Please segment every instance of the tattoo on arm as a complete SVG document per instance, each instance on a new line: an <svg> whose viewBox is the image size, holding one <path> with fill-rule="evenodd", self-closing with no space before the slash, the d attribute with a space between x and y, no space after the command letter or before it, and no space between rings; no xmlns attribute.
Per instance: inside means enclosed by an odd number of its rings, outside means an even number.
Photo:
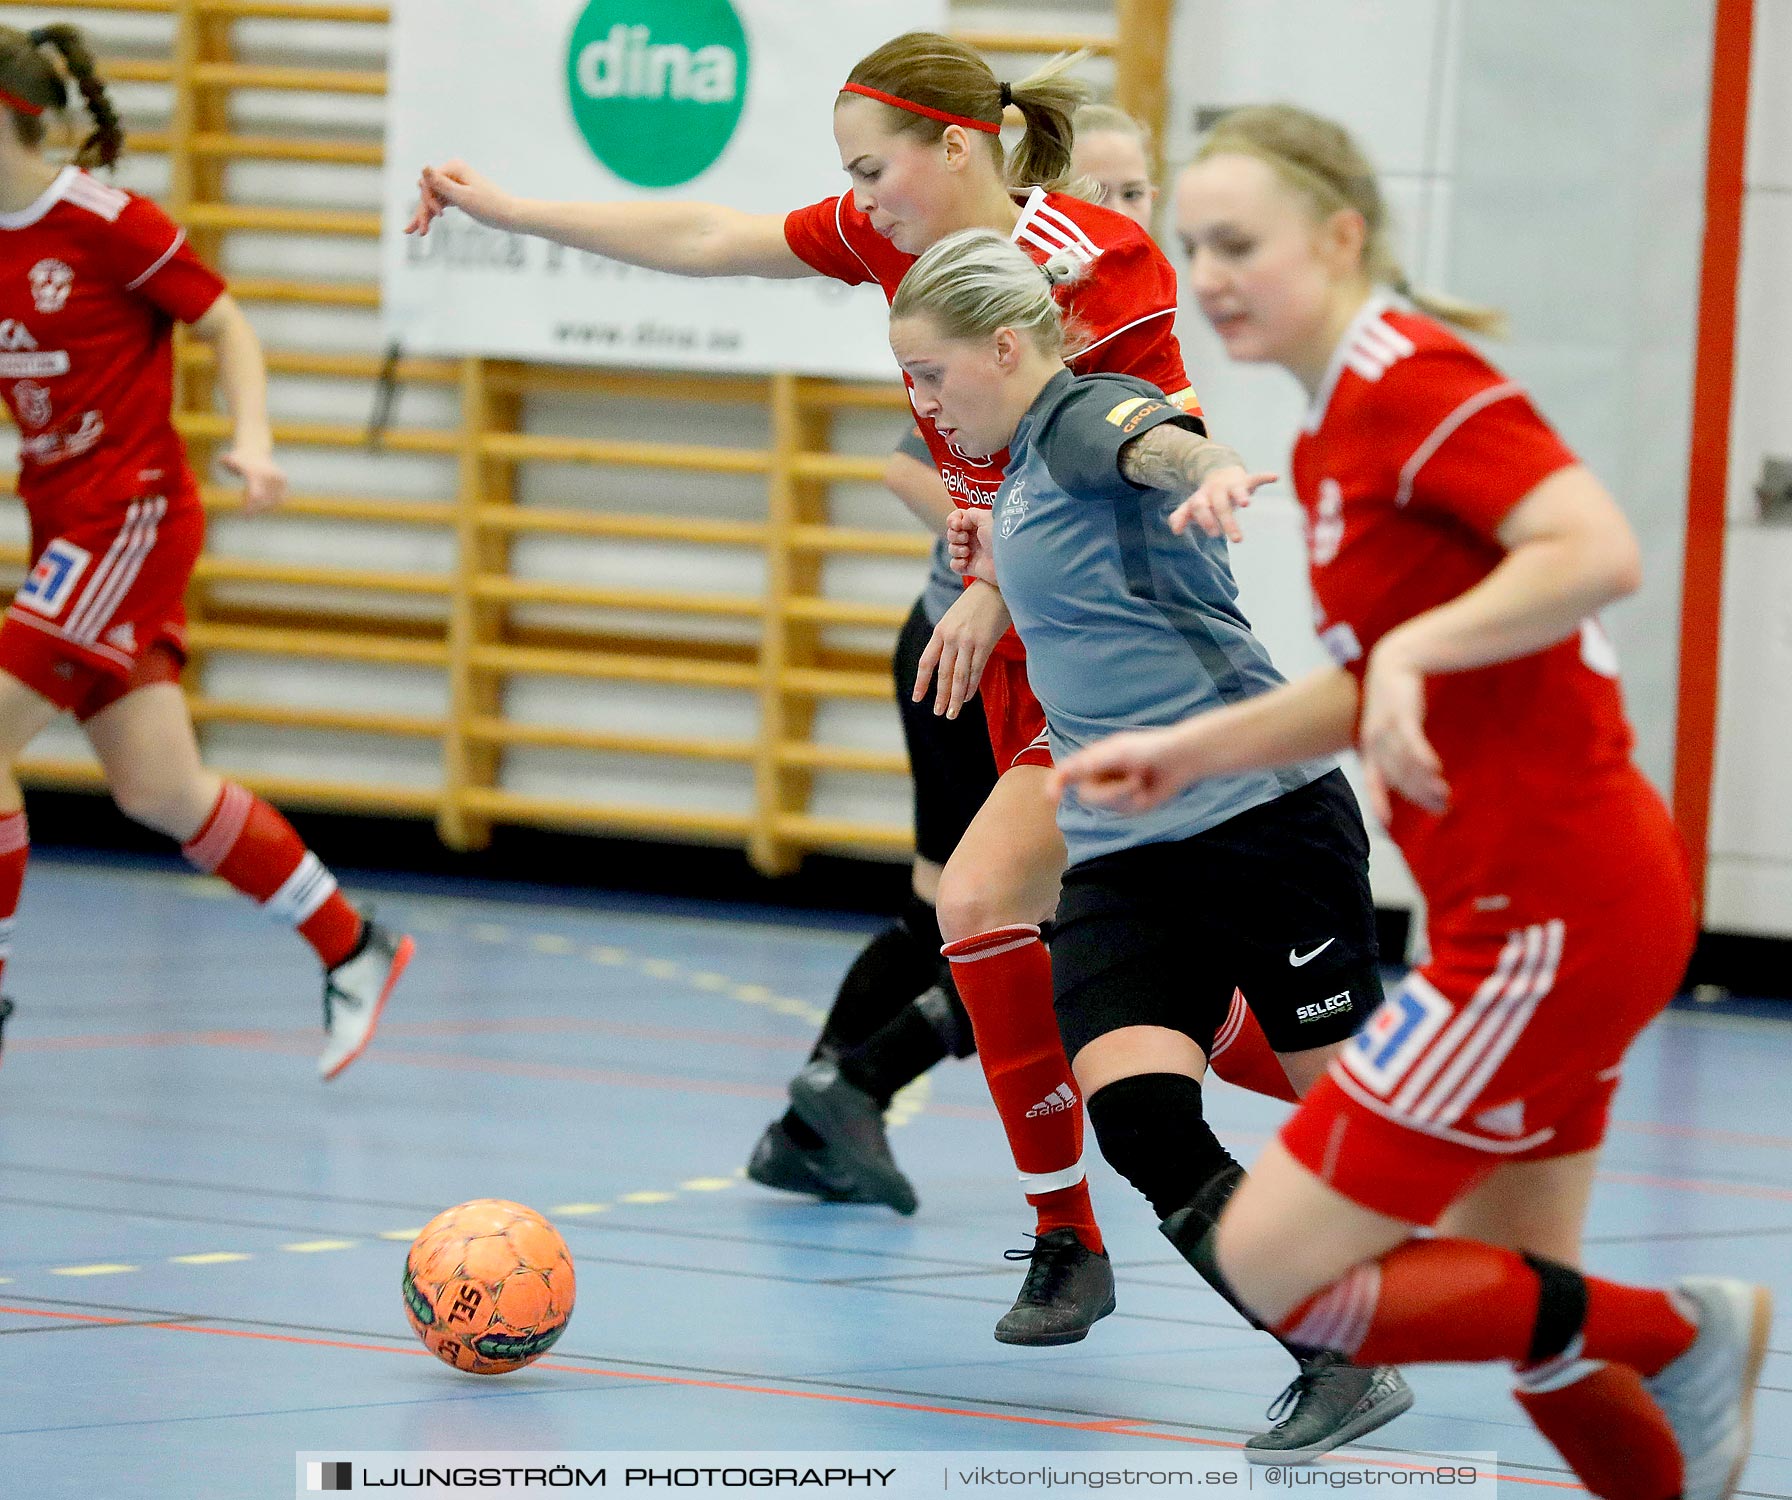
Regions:
<svg viewBox="0 0 1792 1500"><path fill-rule="evenodd" d="M1235 451L1183 427L1167 423L1154 428L1127 443L1120 451L1119 464L1122 475L1137 486L1163 490L1193 492L1213 471L1228 466L1242 466L1242 460Z"/></svg>

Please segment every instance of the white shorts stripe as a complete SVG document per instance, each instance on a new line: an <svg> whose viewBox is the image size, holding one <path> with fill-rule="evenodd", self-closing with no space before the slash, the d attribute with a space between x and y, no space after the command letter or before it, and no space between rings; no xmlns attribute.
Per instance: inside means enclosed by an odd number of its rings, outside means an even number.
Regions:
<svg viewBox="0 0 1792 1500"><path fill-rule="evenodd" d="M115 535L99 565L89 576L71 608L62 628L71 639L80 640L82 623L96 591L103 588L120 559L131 544L142 509L142 501L133 501L128 507L124 523Z"/></svg>
<svg viewBox="0 0 1792 1500"><path fill-rule="evenodd" d="M1216 1034L1209 1058L1210 1063L1221 1056L1235 1041L1244 1024L1247 1004L1241 990L1235 988L1231 998L1226 1020Z"/></svg>
<svg viewBox="0 0 1792 1500"><path fill-rule="evenodd" d="M1514 1140L1496 1139L1445 1126L1424 1123L1394 1109L1367 1089L1345 1068L1335 1061L1328 1068L1328 1074L1346 1094L1369 1111L1402 1127L1439 1139L1494 1155L1509 1155L1528 1151L1549 1141L1556 1133L1552 1126Z"/></svg>
<svg viewBox="0 0 1792 1500"><path fill-rule="evenodd" d="M139 516L135 534L106 588L93 599L91 604L79 607L84 620L78 631L70 627L75 638L90 643L96 640L109 623L113 614L134 584L157 540L159 522L166 510L166 498L157 497L146 503L145 510Z"/></svg>
<svg viewBox="0 0 1792 1500"><path fill-rule="evenodd" d="M1515 933L1509 938L1493 972L1463 1009L1457 1014L1416 1065L1391 1103L1397 1111L1411 1108L1454 1052L1473 1031L1486 1011L1504 991L1523 953L1522 937Z"/></svg>
<svg viewBox="0 0 1792 1500"><path fill-rule="evenodd" d="M1528 999L1544 960L1544 936L1542 928L1531 926L1523 931L1524 953L1517 970L1504 992L1488 1009L1471 1035L1465 1039L1436 1083L1411 1109L1412 1116L1419 1121L1432 1120L1487 1051L1495 1045L1512 1013Z"/></svg>
<svg viewBox="0 0 1792 1500"><path fill-rule="evenodd" d="M1439 1123L1448 1125L1456 1123L1485 1088L1514 1047L1544 1000L1552 990L1559 969L1565 937L1565 922L1554 920L1544 926L1544 951L1541 965L1522 1003L1514 1007L1505 1027L1457 1092L1443 1105L1437 1117Z"/></svg>

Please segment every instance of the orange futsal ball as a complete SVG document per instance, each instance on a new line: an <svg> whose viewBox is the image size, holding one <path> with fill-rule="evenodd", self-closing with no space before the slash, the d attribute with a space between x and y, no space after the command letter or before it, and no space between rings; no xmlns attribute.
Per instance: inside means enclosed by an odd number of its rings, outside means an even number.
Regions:
<svg viewBox="0 0 1792 1500"><path fill-rule="evenodd" d="M409 1250L403 1281L404 1304L412 1328L430 1351L459 1370L477 1374L500 1374L526 1366L548 1350L564 1330L574 1306L575 1280L572 1261L562 1237L540 1213L513 1202L485 1198L446 1209L422 1229Z"/></svg>

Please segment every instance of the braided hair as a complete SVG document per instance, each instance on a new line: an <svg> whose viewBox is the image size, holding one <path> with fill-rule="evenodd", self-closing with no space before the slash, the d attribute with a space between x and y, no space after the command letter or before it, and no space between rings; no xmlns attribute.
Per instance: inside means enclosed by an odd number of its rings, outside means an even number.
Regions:
<svg viewBox="0 0 1792 1500"><path fill-rule="evenodd" d="M96 69L95 58L82 32L72 25L56 24L24 32L0 26L0 106L7 107L20 141L30 148L43 144L44 124L37 111L66 109L69 101L64 72L78 90L95 127L78 148L75 159L80 167L114 166L123 148L124 136L120 118Z"/></svg>

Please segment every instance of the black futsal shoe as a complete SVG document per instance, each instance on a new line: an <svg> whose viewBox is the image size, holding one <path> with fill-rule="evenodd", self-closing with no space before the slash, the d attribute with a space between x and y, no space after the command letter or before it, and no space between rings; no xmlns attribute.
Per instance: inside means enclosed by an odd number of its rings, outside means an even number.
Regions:
<svg viewBox="0 0 1792 1500"><path fill-rule="evenodd" d="M806 1148L796 1143L780 1120L770 1123L754 1148L746 1168L747 1177L760 1184L781 1191L815 1197L825 1202L842 1203L879 1203L884 1201L881 1197L870 1195L859 1184L838 1175L831 1169L825 1148Z"/></svg>
<svg viewBox="0 0 1792 1500"><path fill-rule="evenodd" d="M14 1010L14 1003L8 998L0 997L0 1054L3 1054L4 1044L4 1028L6 1020L11 1016Z"/></svg>
<svg viewBox="0 0 1792 1500"><path fill-rule="evenodd" d="M1327 1351L1302 1360L1300 1372L1266 1413L1274 1425L1271 1430L1248 1440L1243 1451L1248 1462L1258 1465L1308 1463L1391 1422L1413 1405L1413 1392L1394 1367L1360 1368L1346 1363L1341 1355Z"/></svg>
<svg viewBox="0 0 1792 1500"><path fill-rule="evenodd" d="M886 1135L882 1108L873 1097L844 1078L834 1060L819 1056L804 1067L790 1084L790 1097L797 1116L822 1138L827 1176L854 1194L848 1201L884 1203L906 1216L914 1213L919 1203L913 1186L895 1162Z"/></svg>
<svg viewBox="0 0 1792 1500"><path fill-rule="evenodd" d="M996 1325L994 1336L998 1342L1029 1346L1054 1346L1081 1341L1095 1322L1116 1310L1115 1282L1108 1254L1087 1250L1071 1227L1061 1227L1035 1237L1031 1248L1005 1252L1009 1260L1029 1260L1029 1270L1015 1303Z"/></svg>

